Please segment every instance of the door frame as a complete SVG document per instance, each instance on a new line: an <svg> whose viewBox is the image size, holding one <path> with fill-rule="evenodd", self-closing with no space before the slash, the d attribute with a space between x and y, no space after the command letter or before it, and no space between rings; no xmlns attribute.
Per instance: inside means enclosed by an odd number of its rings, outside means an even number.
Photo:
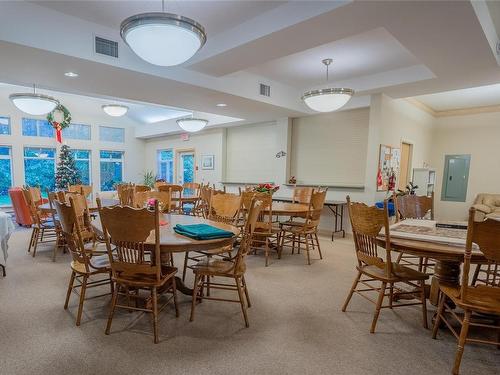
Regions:
<svg viewBox="0 0 500 375"><path fill-rule="evenodd" d="M181 160L180 154L185 153L193 153L194 163L193 174L194 172L193 180L196 181L197 174L197 170L196 155L195 148L183 148L181 149L175 149L174 170L175 180L174 184L181 184L177 181L179 181L179 177L180 169L179 167Z"/></svg>
<svg viewBox="0 0 500 375"><path fill-rule="evenodd" d="M406 144L410 146L410 151L408 161L408 167L406 179L409 183L411 181L412 177L412 170L413 170L412 166L413 160L414 142L406 139L401 139L400 146L400 160L402 157L403 144ZM400 162L400 176L397 177L402 178L401 173L401 159ZM398 187L399 189L399 184L400 182L398 179ZM408 184L405 184L405 188L406 186Z"/></svg>
<svg viewBox="0 0 500 375"><path fill-rule="evenodd" d="M462 202L466 202L467 198L468 184L470 170L470 166L471 154L446 154L444 160L443 175L441 193L441 201ZM466 162L466 173L465 177L466 183L463 200L460 198L456 198L458 199L446 197L446 190L448 175L448 165L450 159L464 159Z"/></svg>

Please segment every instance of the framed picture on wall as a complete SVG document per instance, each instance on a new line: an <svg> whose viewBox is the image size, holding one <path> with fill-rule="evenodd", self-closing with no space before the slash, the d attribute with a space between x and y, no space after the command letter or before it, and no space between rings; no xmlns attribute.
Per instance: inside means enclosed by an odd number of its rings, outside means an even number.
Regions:
<svg viewBox="0 0 500 375"><path fill-rule="evenodd" d="M214 168L214 155L202 155L201 160L201 169L204 170L213 170Z"/></svg>

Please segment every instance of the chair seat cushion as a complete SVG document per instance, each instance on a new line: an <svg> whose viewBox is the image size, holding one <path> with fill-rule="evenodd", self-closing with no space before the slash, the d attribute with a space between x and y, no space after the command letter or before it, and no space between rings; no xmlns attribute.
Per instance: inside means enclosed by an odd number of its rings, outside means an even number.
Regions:
<svg viewBox="0 0 500 375"><path fill-rule="evenodd" d="M465 302L461 297L461 291L460 286L449 286L442 284L444 285L440 285L440 290L448 296L455 304L463 309L468 309L480 312L500 315L500 287L496 287L481 285L467 288L467 297Z"/></svg>
<svg viewBox="0 0 500 375"><path fill-rule="evenodd" d="M234 268L235 264L231 261L212 258L206 257L194 265L193 266L193 272L200 274L208 274L213 275L228 276L233 275ZM243 274L246 269L246 265L243 263L236 272L238 274Z"/></svg>
<svg viewBox="0 0 500 375"><path fill-rule="evenodd" d="M390 282L404 281L421 280L427 280L430 276L426 274L405 266L396 263L392 263L392 276L387 276L385 268L383 266L382 268L374 265L369 265L358 267L357 266L358 270L371 277L375 278L379 280Z"/></svg>
<svg viewBox="0 0 500 375"><path fill-rule="evenodd" d="M161 276L160 280L157 280L156 275L150 274L142 274L138 273L130 274L121 274L115 278L116 283L124 284L137 287L158 287L163 286L166 282L174 277L177 272L177 268L163 265L161 267Z"/></svg>
<svg viewBox="0 0 500 375"><path fill-rule="evenodd" d="M82 274L96 272L96 268L99 271L109 271L110 267L109 258L107 254L102 254L104 255L92 256L90 259L90 263L91 267L89 267L89 271L88 273L85 267L85 264L74 260L71 263L71 268L75 271Z"/></svg>

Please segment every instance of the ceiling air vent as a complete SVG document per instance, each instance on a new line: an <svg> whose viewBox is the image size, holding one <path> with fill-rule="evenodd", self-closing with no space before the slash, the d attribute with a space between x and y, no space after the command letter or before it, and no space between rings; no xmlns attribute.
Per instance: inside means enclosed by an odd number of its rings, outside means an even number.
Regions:
<svg viewBox="0 0 500 375"><path fill-rule="evenodd" d="M266 85L261 83L260 86L260 95L261 95L265 96L270 97L270 86Z"/></svg>
<svg viewBox="0 0 500 375"><path fill-rule="evenodd" d="M116 58L118 58L118 42L106 39L96 36L95 39L95 51L96 53Z"/></svg>

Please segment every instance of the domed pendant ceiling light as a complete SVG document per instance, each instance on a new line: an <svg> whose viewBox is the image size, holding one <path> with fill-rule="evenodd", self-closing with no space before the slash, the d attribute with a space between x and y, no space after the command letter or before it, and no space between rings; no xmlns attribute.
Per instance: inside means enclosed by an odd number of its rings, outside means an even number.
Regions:
<svg viewBox="0 0 500 375"><path fill-rule="evenodd" d="M122 38L129 47L142 59L152 64L160 66L173 66L178 65L190 59L206 42L206 36L204 27L192 19L178 15L164 12L164 0L162 0L162 12L154 12L138 14L130 17L126 19L121 23L120 32Z"/></svg>
<svg viewBox="0 0 500 375"><path fill-rule="evenodd" d="M190 132L197 132L202 130L208 124L208 120L195 118L184 118L176 120L177 124L185 131Z"/></svg>
<svg viewBox="0 0 500 375"><path fill-rule="evenodd" d="M33 115L44 115L50 112L52 112L59 103L57 100L52 97L46 95L40 94L35 93L35 85L33 85L33 93L21 93L11 94L9 98L18 109L28 114Z"/></svg>
<svg viewBox="0 0 500 375"><path fill-rule="evenodd" d="M320 112L331 112L339 109L347 103L354 94L354 90L347 88L326 88L324 89L314 90L305 93L302 98L306 105L313 110ZM321 61L326 67L327 70L326 75L328 82L329 74L329 66L333 60L329 58Z"/></svg>
<svg viewBox="0 0 500 375"><path fill-rule="evenodd" d="M106 105L102 105L102 108L104 112L110 116L115 117L120 117L124 115L128 112L128 107L123 105L113 104L110 104Z"/></svg>

